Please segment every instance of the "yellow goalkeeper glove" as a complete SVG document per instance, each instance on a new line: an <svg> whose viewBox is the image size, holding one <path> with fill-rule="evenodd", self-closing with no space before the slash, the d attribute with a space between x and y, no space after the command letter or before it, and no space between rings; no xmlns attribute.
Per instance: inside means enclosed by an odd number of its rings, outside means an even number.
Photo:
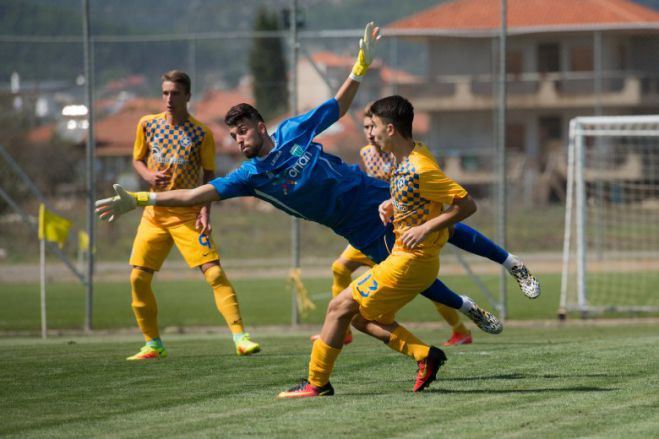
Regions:
<svg viewBox="0 0 659 439"><path fill-rule="evenodd" d="M148 192L128 192L120 184L114 184L113 187L117 195L113 197L95 201L96 213L100 220L112 222L125 213L135 209L138 206L155 205L155 195Z"/></svg>
<svg viewBox="0 0 659 439"><path fill-rule="evenodd" d="M362 39L360 39L359 46L360 48L358 57L352 69L350 76L351 79L360 82L365 74L368 68L372 62L375 54L375 50L376 42L381 38L380 29L379 27L375 26L374 22L370 22L365 26L364 35Z"/></svg>

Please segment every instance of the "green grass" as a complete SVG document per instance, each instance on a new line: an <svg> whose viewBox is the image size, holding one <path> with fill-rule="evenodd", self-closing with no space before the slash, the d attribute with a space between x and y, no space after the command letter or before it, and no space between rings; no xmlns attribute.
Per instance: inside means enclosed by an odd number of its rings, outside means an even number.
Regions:
<svg viewBox="0 0 659 439"><path fill-rule="evenodd" d="M158 302L160 326L174 328L194 326L213 326L225 328L225 324L215 307L211 290L200 275L198 280L186 280L176 281L155 279L153 286ZM232 282L236 288L244 321L249 328L267 325L291 324L291 290L285 279L237 279ZM38 333L40 329L39 285L35 283L3 283L0 289L0 331L24 331ZM130 288L127 280L115 282L96 282L93 301L93 329L106 330L136 327L130 304ZM542 274L537 277L542 285L542 294L538 299L530 300L523 296L512 279L508 280L508 319L527 320L556 319L559 302L560 274ZM84 323L85 291L80 283L48 282L47 287L47 319L49 329L81 329ZM305 278L304 283L315 301L316 309L302 318L301 323L318 324L322 323L330 296L329 290L332 281L328 278ZM400 320L416 322L443 322L428 299L419 296L401 310L398 315ZM455 291L469 295L485 308L493 310L486 298L467 276L445 276L441 279ZM498 297L499 277L494 275L484 275L480 280ZM638 304L647 299L649 304L657 304L653 289L645 292L638 292ZM632 314L605 314L604 317L636 317ZM652 288L657 283L650 283L646 288ZM658 316L655 312L644 316Z"/></svg>
<svg viewBox="0 0 659 439"><path fill-rule="evenodd" d="M447 349L448 362L428 391L417 395L411 392L416 366L413 361L390 350L379 343L360 334L339 358L332 379L336 396L294 401L275 401L274 396L305 375L310 349L308 334L260 335L263 352L250 358L235 357L229 337L173 335L167 339L170 357L163 361L127 362L122 359L140 346L137 337L91 337L42 341L31 339L0 339L3 357L0 373L0 436L5 437L266 437L283 438L350 437L371 438L394 437L556 437L641 438L656 437L659 423L659 395L656 391L656 378L659 374L659 332L651 325L596 327L508 328L499 336L481 335L473 345ZM427 342L440 343L445 336L429 330L415 330Z"/></svg>
<svg viewBox="0 0 659 439"><path fill-rule="evenodd" d="M154 290L158 301L160 326L224 326L224 322L216 310L210 288L199 276L200 280L176 281L154 281ZM291 320L291 291L284 279L264 280L234 280L244 320L248 326L260 325L289 324ZM0 330L36 330L40 329L39 285L30 283L4 283L0 293ZM119 282L99 282L95 284L93 323L94 329L104 329L136 327L130 305L130 288L127 280ZM47 286L47 312L49 328L62 329L81 328L83 324L85 290L79 283L49 282ZM521 294L512 280L509 283L509 317L515 319L554 319L559 302L558 294L560 279L558 275L545 275L540 278L544 291L540 298L530 301ZM305 284L312 295L317 306L316 310L303 318L303 323L321 323L330 297L329 291L331 283L329 279L304 279ZM398 313L401 319L409 321L438 321L439 317L435 309L427 299L419 297ZM464 276L447 276L442 279L455 290L469 295L487 308L492 309L470 279ZM492 291L498 291L498 276L484 276L482 279Z"/></svg>

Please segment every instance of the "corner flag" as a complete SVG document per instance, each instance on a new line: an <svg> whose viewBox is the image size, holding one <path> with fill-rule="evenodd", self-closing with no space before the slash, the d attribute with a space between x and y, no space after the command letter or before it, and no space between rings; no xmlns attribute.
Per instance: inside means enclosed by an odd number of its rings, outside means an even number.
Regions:
<svg viewBox="0 0 659 439"><path fill-rule="evenodd" d="M66 241L68 237L71 226L72 225L70 221L48 210L42 202L39 211L39 225L38 236L39 240L44 240L57 242L61 248Z"/></svg>

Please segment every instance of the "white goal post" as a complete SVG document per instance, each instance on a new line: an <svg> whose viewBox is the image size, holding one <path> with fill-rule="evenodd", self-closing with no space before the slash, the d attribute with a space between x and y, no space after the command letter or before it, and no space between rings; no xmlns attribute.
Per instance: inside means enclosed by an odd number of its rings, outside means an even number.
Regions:
<svg viewBox="0 0 659 439"><path fill-rule="evenodd" d="M630 313L659 312L659 115L621 116L578 117L570 121L569 143L566 175L567 183L563 257L559 318L565 318L569 312L578 312L583 317L597 313L625 312Z"/></svg>

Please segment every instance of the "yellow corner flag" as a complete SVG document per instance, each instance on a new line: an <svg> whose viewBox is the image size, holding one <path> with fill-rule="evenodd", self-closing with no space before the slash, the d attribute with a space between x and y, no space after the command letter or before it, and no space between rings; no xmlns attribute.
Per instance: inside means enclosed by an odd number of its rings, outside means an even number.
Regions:
<svg viewBox="0 0 659 439"><path fill-rule="evenodd" d="M70 221L46 209L45 204L40 204L39 215L39 225L38 238L41 240L53 241L58 243L61 249L66 241L72 224Z"/></svg>

